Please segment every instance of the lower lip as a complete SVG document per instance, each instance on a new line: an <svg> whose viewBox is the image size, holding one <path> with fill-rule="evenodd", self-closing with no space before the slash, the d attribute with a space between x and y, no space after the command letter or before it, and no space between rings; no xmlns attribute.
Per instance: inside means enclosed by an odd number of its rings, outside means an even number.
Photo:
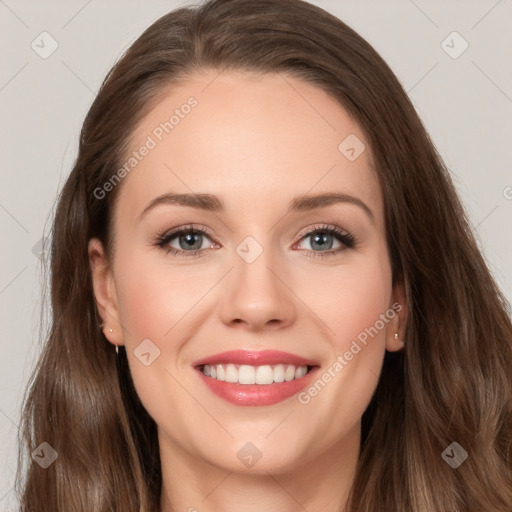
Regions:
<svg viewBox="0 0 512 512"><path fill-rule="evenodd" d="M253 384L249 385L245 385L220 381L207 376L200 370L198 370L203 381L208 388L216 395L233 404L241 406L263 406L276 404L289 398L297 394L309 384L318 367L314 367L304 376L289 382L275 383L264 385Z"/></svg>

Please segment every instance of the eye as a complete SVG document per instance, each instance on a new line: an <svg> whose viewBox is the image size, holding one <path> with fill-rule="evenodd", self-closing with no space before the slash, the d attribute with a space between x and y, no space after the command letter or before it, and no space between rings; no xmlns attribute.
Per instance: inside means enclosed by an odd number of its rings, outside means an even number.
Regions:
<svg viewBox="0 0 512 512"><path fill-rule="evenodd" d="M156 245L176 256L182 256L187 257L200 255L205 249L212 248L217 244L211 241L210 235L206 230L197 228L191 225L185 226L168 231L162 234L157 237ZM206 242L210 239L210 243Z"/></svg>
<svg viewBox="0 0 512 512"><path fill-rule="evenodd" d="M217 243L212 240L213 235L204 228L199 228L193 225L189 225L173 229L158 235L155 245L176 257L185 257L200 256L206 253L205 249L220 247ZM356 245L355 237L348 232L336 226L322 225L316 225L301 236L300 241L305 240L310 247L301 247L302 243L298 243L293 246L313 257L322 257L335 255Z"/></svg>
<svg viewBox="0 0 512 512"><path fill-rule="evenodd" d="M309 246L300 248L309 254L315 257L331 256L347 249L355 247L356 242L355 237L348 232L336 226L319 225L321 226L314 226L312 230L303 235L301 239L306 241ZM301 242L294 247L302 245ZM337 245L337 247L332 248Z"/></svg>

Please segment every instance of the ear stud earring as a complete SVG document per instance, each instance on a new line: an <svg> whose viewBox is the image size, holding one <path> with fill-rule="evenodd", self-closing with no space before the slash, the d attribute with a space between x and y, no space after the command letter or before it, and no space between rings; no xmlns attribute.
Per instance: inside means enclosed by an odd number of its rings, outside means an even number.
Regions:
<svg viewBox="0 0 512 512"><path fill-rule="evenodd" d="M104 324L103 323L99 323L99 327L101 330L104 326ZM111 328L109 328L109 332L112 333L113 333L113 329Z"/></svg>
<svg viewBox="0 0 512 512"><path fill-rule="evenodd" d="M118 345L115 345L115 350L117 356L119 352ZM103 323L99 323L99 328L102 329L104 325ZM109 328L109 333L113 333L113 329L111 328Z"/></svg>

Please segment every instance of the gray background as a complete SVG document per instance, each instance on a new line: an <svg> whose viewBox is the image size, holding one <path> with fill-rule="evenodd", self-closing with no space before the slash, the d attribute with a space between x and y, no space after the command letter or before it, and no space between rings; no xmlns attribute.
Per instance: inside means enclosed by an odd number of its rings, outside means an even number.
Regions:
<svg viewBox="0 0 512 512"><path fill-rule="evenodd" d="M81 123L104 76L120 55L142 31L160 16L187 1L113 1L87 0L36 1L0 0L0 45L2 57L0 73L1 157L0 222L2 237L0 276L0 511L14 510L15 498L12 489L16 464L16 433L23 390L40 348L39 339L42 276L38 254L46 222L52 210L57 192L64 182L74 160ZM448 166L465 205L489 266L508 299L512 300L512 241L510 226L512 207L512 115L512 0L435 1L419 0L371 1L317 0L313 2L341 18L369 41L390 65L408 92L435 144ZM48 31L60 46L49 58L43 60L30 45L44 31ZM458 31L470 46L457 58L449 57L441 43L454 31ZM450 38L445 43L454 53L461 49L462 41Z"/></svg>

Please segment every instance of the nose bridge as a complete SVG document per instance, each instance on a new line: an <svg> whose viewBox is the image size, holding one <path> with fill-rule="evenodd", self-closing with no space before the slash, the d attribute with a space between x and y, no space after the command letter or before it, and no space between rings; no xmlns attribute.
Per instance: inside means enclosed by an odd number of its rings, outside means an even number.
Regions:
<svg viewBox="0 0 512 512"><path fill-rule="evenodd" d="M235 249L233 256L234 269L222 299L221 315L225 324L243 323L254 329L262 328L266 325L285 325L293 321L295 317L295 308L293 302L293 296L284 284L287 276L280 276L278 257L272 249L271 234L258 236L262 243L252 236L248 236L242 240Z"/></svg>

